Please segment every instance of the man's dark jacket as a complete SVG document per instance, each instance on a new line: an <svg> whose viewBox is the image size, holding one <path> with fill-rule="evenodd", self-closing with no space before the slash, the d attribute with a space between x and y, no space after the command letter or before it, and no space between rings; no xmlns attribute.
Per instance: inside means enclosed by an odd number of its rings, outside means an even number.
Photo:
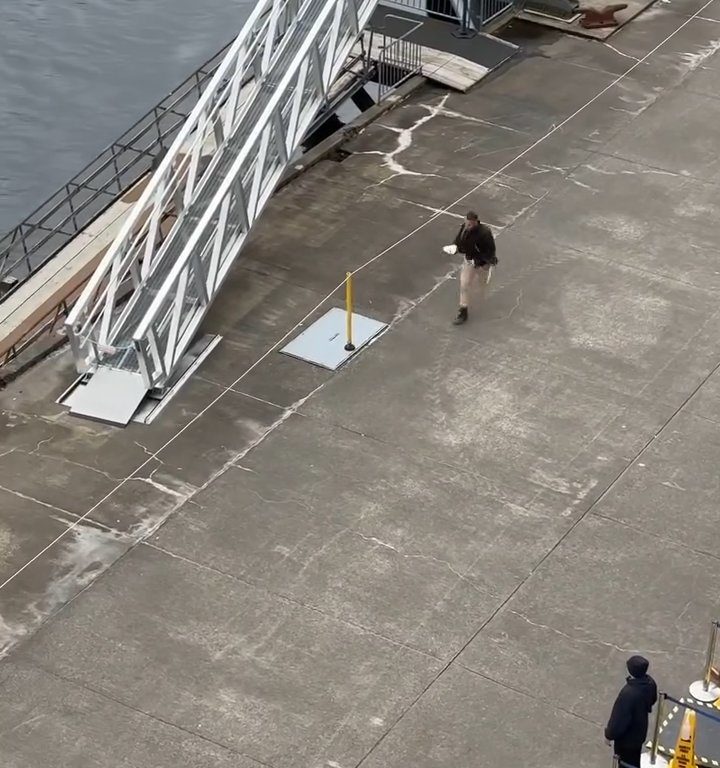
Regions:
<svg viewBox="0 0 720 768"><path fill-rule="evenodd" d="M490 229L483 224L479 223L471 229L463 225L457 235L454 242L459 252L463 254L468 261L473 261L476 267L481 267L497 264L496 249L494 238Z"/></svg>
<svg viewBox="0 0 720 768"><path fill-rule="evenodd" d="M638 748L642 746L647 736L649 714L657 700L657 687L653 678L646 674L640 677L629 676L625 685L619 693L613 707L609 721L605 730L605 738L614 742L616 748Z"/></svg>

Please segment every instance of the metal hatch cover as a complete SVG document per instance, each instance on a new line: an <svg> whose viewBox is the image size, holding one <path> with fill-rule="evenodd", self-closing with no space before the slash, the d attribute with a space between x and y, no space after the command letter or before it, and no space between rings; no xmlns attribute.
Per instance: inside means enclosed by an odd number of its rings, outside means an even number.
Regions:
<svg viewBox="0 0 720 768"><path fill-rule="evenodd" d="M352 313L354 350L350 351L345 350L346 336L346 311L339 308L332 308L279 351L282 353L311 363L329 370L336 370L349 359L355 355L366 345L387 328L387 324L358 314Z"/></svg>
<svg viewBox="0 0 720 768"><path fill-rule="evenodd" d="M87 382L79 384L64 403L70 406L70 414L117 425L126 426L130 421L148 392L146 385L140 373L113 368L100 367Z"/></svg>

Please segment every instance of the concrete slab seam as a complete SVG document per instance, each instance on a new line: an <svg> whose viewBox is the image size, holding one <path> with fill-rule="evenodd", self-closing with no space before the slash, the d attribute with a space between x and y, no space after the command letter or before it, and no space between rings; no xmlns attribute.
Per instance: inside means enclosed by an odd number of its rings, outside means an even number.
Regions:
<svg viewBox="0 0 720 768"><path fill-rule="evenodd" d="M624 520L619 519L609 514L593 510L592 515L597 518L622 527L642 535L647 536L671 546L677 546L677 540L668 538L659 533L647 531ZM699 556L715 560L720 560L720 555L716 552L707 551L684 543L683 548ZM689 649L695 652L702 653L699 649Z"/></svg>
<svg viewBox="0 0 720 768"><path fill-rule="evenodd" d="M344 279L331 291L292 328L285 334L198 413L181 428L129 475L125 478L35 555L0 584L0 592L68 534L89 518L93 512L154 458L179 437L226 395L235 386L256 368L303 324L316 311L321 307L339 290L345 285ZM699 16L715 1L708 1L640 59L596 94L584 104L505 164L444 209L446 211L457 205L500 175L511 166L549 138L589 107L646 61L667 42ZM352 275L357 274L368 267L437 219L441 214L437 213L352 271Z"/></svg>
<svg viewBox="0 0 720 768"><path fill-rule="evenodd" d="M479 671L467 666L460 661L455 662L458 667L470 674L492 683L497 686L512 691L533 701L536 701L554 708L556 710L564 713L573 718L598 728L604 727L604 721L597 721L579 714L548 699L539 696L535 696L526 689L515 686L504 681L498 680L487 674Z"/></svg>
<svg viewBox="0 0 720 768"><path fill-rule="evenodd" d="M251 578L234 574L209 564L200 562L186 556L175 553L161 546L149 541L140 541L139 545L149 548L199 569L204 570L250 587L267 595L278 598L294 606L300 607L317 614L325 618L372 636L395 647L399 651L404 650L421 655L435 662L442 662L441 658L420 647L395 640L373 629L336 614L327 612L316 606L280 591L275 590L256 582ZM354 532L349 529L344 529L338 533Z"/></svg>
<svg viewBox="0 0 720 768"><path fill-rule="evenodd" d="M107 692L100 690L85 682L81 682L65 676L41 664L36 662L35 667L42 672L64 683L89 692L105 699L123 708L136 713L176 730L225 750L235 755L240 756L266 768L276 768L273 764L243 752L234 747L211 738L205 734L186 728L179 724L163 718L156 714L149 713L138 707L121 700Z"/></svg>

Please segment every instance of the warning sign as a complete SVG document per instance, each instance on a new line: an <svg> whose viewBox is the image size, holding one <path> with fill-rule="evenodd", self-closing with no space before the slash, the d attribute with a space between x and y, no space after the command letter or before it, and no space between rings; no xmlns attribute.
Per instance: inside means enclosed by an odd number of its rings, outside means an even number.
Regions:
<svg viewBox="0 0 720 768"><path fill-rule="evenodd" d="M675 749L675 753L669 768L695 768L695 745L696 715L694 711L686 709L682 724Z"/></svg>

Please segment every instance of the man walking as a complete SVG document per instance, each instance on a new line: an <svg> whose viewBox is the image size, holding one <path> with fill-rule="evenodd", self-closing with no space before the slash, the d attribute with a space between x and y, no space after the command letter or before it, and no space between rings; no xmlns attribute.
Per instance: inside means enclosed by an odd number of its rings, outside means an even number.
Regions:
<svg viewBox="0 0 720 768"><path fill-rule="evenodd" d="M622 766L640 768L640 760L642 748L647 736L649 714L657 700L657 686L652 677L647 674L649 666L648 660L641 656L631 656L626 663L627 669L630 674L615 701L605 732L605 737L608 744L614 741L614 753L620 760Z"/></svg>
<svg viewBox="0 0 720 768"><path fill-rule="evenodd" d="M468 318L468 309L471 291L477 284L482 297L490 279L492 267L497 264L496 249L494 238L490 228L479 222L478 215L473 211L469 211L465 221L457 235L452 246L447 246L445 250L450 253L460 252L464 257L460 275L460 297L458 313L454 321L455 326L465 323Z"/></svg>

